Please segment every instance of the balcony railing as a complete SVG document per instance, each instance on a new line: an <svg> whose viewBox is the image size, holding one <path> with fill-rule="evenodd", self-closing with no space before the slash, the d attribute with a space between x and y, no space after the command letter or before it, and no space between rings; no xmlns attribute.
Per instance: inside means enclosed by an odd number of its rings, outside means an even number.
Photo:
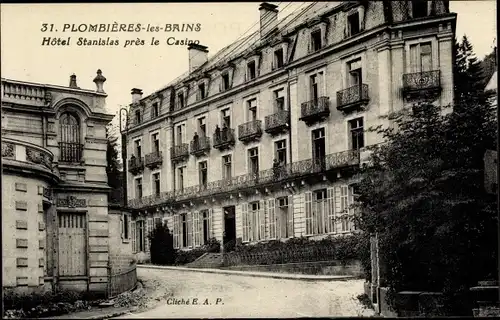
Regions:
<svg viewBox="0 0 500 320"><path fill-rule="evenodd" d="M156 151L145 155L145 166L151 169L157 168L157 167L161 166L163 161L162 152L160 151Z"/></svg>
<svg viewBox="0 0 500 320"><path fill-rule="evenodd" d="M262 121L260 120L254 120L249 122L242 124L238 126L238 137L240 141L246 142L250 141L257 140L262 136Z"/></svg>
<svg viewBox="0 0 500 320"><path fill-rule="evenodd" d="M28 84L20 82L8 80L2 80L2 100L6 102L11 102L40 106L44 107L48 105L52 100L51 95L42 85L36 85Z"/></svg>
<svg viewBox="0 0 500 320"><path fill-rule="evenodd" d="M235 144L235 136L234 129L230 129L224 130L224 129L219 132L214 133L213 140L213 147L217 149L221 150L229 148Z"/></svg>
<svg viewBox="0 0 500 320"><path fill-rule="evenodd" d="M182 161L189 157L189 146L187 143L184 143L171 147L171 160L174 161Z"/></svg>
<svg viewBox="0 0 500 320"><path fill-rule="evenodd" d="M440 74L440 70L435 70L433 71L429 71L413 73L405 74L403 76L403 91L406 97L410 99L416 96L422 96L429 95L433 96L441 91Z"/></svg>
<svg viewBox="0 0 500 320"><path fill-rule="evenodd" d="M327 155L320 160L314 159L309 159L284 165L255 173L247 174L234 177L230 179L225 179L209 182L205 185L196 185L169 192L163 192L159 196L155 195L145 197L138 199L133 199L128 202L130 208L140 208L186 200L201 197L247 189L252 189L256 187L264 185L284 182L307 176L351 166L359 166L360 162L359 151L355 150L346 151Z"/></svg>
<svg viewBox="0 0 500 320"><path fill-rule="evenodd" d="M300 120L307 122L305 123L310 123L323 120L328 117L330 113L329 104L329 97L318 97L320 98L305 102L301 103L301 116Z"/></svg>
<svg viewBox="0 0 500 320"><path fill-rule="evenodd" d="M352 108L360 107L361 105L366 104L369 100L369 86L366 84L362 84L360 85L356 85L343 90L337 92L337 109L343 111L347 111Z"/></svg>
<svg viewBox="0 0 500 320"><path fill-rule="evenodd" d="M128 162L128 171L134 175L143 172L144 168L144 158L140 157L131 157Z"/></svg>
<svg viewBox="0 0 500 320"><path fill-rule="evenodd" d="M287 130L289 127L290 118L290 114L288 110L281 110L283 111L278 111L278 112L271 115L265 117L265 132L270 134L274 134L282 132Z"/></svg>
<svg viewBox="0 0 500 320"><path fill-rule="evenodd" d="M210 141L209 137L199 137L196 142L194 139L190 142L190 153L195 156L199 156L204 155L210 151Z"/></svg>
<svg viewBox="0 0 500 320"><path fill-rule="evenodd" d="M59 161L62 162L74 163L78 163L82 161L83 149L83 145L78 143L59 142L59 146L60 150Z"/></svg>

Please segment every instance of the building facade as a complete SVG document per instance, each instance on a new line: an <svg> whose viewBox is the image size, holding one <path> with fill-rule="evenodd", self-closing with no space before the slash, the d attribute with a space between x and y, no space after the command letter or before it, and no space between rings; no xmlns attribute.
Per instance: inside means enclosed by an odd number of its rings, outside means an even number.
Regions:
<svg viewBox="0 0 500 320"><path fill-rule="evenodd" d="M175 246L182 249L196 248L213 237L224 243L240 242L247 243L304 236L313 238L353 232L351 205L354 200L355 173L366 159L365 147L382 142L380 137L366 129L373 126L390 124L382 117L426 98L443 105L453 102L452 53L456 15L449 12L448 1L347 1L313 3L283 19L278 19L279 8L266 2L260 5L260 30L230 45L208 59L208 48L194 44L189 46L189 70L165 87L143 98L141 89L133 89L126 135L127 155L127 190L129 207L134 211L130 226L134 250L141 259L147 259L149 246L146 235L156 224L165 221L173 233Z"/></svg>
<svg viewBox="0 0 500 320"><path fill-rule="evenodd" d="M65 289L103 293L107 293L110 259L109 252L110 238L120 237L120 231L111 230L108 223L108 187L106 171L106 124L114 117L107 112L105 103L106 95L103 89L105 78L99 69L95 78L96 90L79 89L74 75L70 77L70 83L68 87L2 79L2 234L3 288L26 292Z"/></svg>

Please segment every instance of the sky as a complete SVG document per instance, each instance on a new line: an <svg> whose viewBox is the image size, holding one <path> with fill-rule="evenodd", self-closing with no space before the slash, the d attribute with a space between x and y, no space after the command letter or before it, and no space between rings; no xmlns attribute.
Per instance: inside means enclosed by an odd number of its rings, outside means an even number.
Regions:
<svg viewBox="0 0 500 320"><path fill-rule="evenodd" d="M131 102L130 89L141 88L145 96L162 87L188 69L188 51L185 45L166 45L167 38L198 40L209 49L209 57L224 47L257 29L259 18L259 2L241 3L161 3L29 4L1 4L1 77L10 79L67 86L71 74L76 74L78 86L87 89L95 89L94 78L99 68L107 79L104 89L108 95L107 108L110 113L117 114L118 110ZM474 48L476 55L481 58L490 53L496 41L496 1L472 1L450 1L450 11L457 13L457 38L466 33ZM200 32L121 32L117 33L71 32L61 32L65 24L77 26L95 24L114 24L162 25L169 24L200 24ZM79 36L90 39L119 40L120 46L76 46ZM279 18L284 17L295 10L304 8L307 4L300 2L270 2L279 6ZM43 37L66 39L71 36L71 46L42 46ZM145 40L144 45L123 45L128 40L132 42L138 39ZM152 36L161 43L157 46L150 45ZM44 23L47 30L42 32Z"/></svg>

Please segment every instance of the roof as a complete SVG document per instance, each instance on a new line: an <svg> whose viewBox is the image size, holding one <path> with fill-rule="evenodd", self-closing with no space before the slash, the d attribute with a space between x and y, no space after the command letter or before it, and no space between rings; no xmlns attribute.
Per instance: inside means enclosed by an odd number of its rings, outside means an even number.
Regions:
<svg viewBox="0 0 500 320"><path fill-rule="evenodd" d="M487 84L485 88L485 90L497 90L497 71L495 71L490 79Z"/></svg>
<svg viewBox="0 0 500 320"><path fill-rule="evenodd" d="M247 36L236 41L215 53L202 67L193 72L193 74L200 74L210 70L220 65L224 65L229 61L243 55L243 53L250 51L258 47L264 43L260 38L260 29ZM333 9L343 4L343 2L313 2L304 7L301 7L282 19L279 19L277 27L280 35L285 35L301 24ZM190 74L189 72L185 72L157 91L158 92L172 86L174 86L180 83L187 78Z"/></svg>

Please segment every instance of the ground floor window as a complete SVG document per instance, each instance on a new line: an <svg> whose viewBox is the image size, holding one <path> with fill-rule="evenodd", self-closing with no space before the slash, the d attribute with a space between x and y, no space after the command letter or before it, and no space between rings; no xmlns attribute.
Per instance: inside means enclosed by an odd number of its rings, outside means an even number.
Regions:
<svg viewBox="0 0 500 320"><path fill-rule="evenodd" d="M179 214L174 216L174 223L173 227L174 243L174 248L192 248L201 246L208 242L211 237L213 237L212 226L212 215L213 217L212 209L207 209L205 210L197 211Z"/></svg>
<svg viewBox="0 0 500 320"><path fill-rule="evenodd" d="M150 244L149 234L153 231L153 218L147 218L147 219L134 221L136 222L132 224L132 246L133 252L149 252Z"/></svg>
<svg viewBox="0 0 500 320"><path fill-rule="evenodd" d="M266 229L265 208L264 201L258 201L254 202L242 204L242 221L243 229L242 242L251 242L258 241L266 239Z"/></svg>

